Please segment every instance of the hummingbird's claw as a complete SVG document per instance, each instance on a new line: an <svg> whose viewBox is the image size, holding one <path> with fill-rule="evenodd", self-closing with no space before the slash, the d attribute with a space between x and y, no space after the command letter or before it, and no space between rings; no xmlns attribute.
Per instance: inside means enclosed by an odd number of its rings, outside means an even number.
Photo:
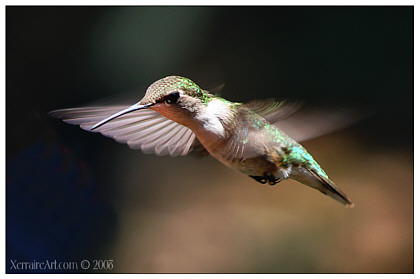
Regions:
<svg viewBox="0 0 420 279"><path fill-rule="evenodd" d="M251 176L250 174L250 177L254 179L258 182L264 184L268 181L267 180L265 177L261 176Z"/></svg>
<svg viewBox="0 0 420 279"><path fill-rule="evenodd" d="M270 185L274 185L280 182L282 180L280 179L276 179L273 174L269 174L265 173L264 174L268 180Z"/></svg>
<svg viewBox="0 0 420 279"><path fill-rule="evenodd" d="M276 179L273 174L270 174L264 173L264 176L250 176L250 177L263 184L267 183L267 180L270 185L274 185L280 182L282 180L280 179Z"/></svg>

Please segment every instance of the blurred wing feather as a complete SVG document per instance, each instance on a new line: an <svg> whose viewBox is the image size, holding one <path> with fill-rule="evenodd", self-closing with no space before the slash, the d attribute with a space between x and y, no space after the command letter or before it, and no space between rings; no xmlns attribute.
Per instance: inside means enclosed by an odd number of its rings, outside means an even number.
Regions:
<svg viewBox="0 0 420 279"><path fill-rule="evenodd" d="M301 102L283 100L285 101L277 101L274 99L266 99L262 100L255 100L244 104L244 106L258 114L264 118L271 123L275 123L279 121L287 118L296 112L302 107L303 103Z"/></svg>
<svg viewBox="0 0 420 279"><path fill-rule="evenodd" d="M92 107L65 109L52 111L49 116L61 119L65 122L74 125L78 125L83 129L92 132L99 132L105 136L112 138L121 143L126 143L131 149L140 149L145 153L155 153L160 156L164 155L177 156L185 156L192 150L192 146L195 139L195 134L188 128L171 120L152 110L146 109L132 112L112 120L92 131L90 130L93 125L111 115L123 110L127 106L111 106L107 107Z"/></svg>
<svg viewBox="0 0 420 279"><path fill-rule="evenodd" d="M360 120L364 116L363 113L357 112L355 110L347 109L308 109L297 113L286 119L273 123L294 140L301 142L305 141L330 133L343 129L351 125Z"/></svg>
<svg viewBox="0 0 420 279"><path fill-rule="evenodd" d="M281 102L272 99L268 99L266 100L258 100L252 101L244 105L248 108L261 116L271 123L275 125L296 141L302 142L342 129L358 121L364 115L353 110L343 108L341 109L333 109L329 108L321 109L301 109L304 103L300 102L281 101Z"/></svg>

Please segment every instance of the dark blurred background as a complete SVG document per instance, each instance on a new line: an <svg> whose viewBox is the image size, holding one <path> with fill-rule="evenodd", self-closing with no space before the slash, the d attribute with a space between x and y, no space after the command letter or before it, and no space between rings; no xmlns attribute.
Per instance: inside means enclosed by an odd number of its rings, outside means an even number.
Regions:
<svg viewBox="0 0 420 279"><path fill-rule="evenodd" d="M413 273L413 227L414 7L19 7L7 6L6 12L6 267L8 272L154 272L291 273ZM131 104L142 97L149 84L169 74L189 77L206 90L224 82L223 97L236 101L273 97L301 100L314 106L345 107L373 112L351 127L303 143L331 177L357 203L353 209L347 209L337 202L294 181L283 182L275 187L263 186L211 159L157 157L132 150L105 137L90 133L48 117L47 113L54 109L77 106L103 99L117 103L129 96ZM47 260L63 261L113 259L112 270L11 270L10 260L38 261Z"/></svg>

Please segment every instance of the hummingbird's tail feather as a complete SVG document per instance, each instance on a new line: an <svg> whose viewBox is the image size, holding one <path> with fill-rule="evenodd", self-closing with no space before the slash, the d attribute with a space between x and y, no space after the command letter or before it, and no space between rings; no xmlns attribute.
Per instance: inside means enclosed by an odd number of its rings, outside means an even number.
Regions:
<svg viewBox="0 0 420 279"><path fill-rule="evenodd" d="M333 181L326 177L322 176L311 170L302 167L298 167L292 171L291 178L313 188L345 205L350 208L354 207L354 203L348 198L346 194L337 187Z"/></svg>
<svg viewBox="0 0 420 279"><path fill-rule="evenodd" d="M324 178L315 174L314 175L318 177L322 184L322 187L318 188L318 190L327 195L344 204L345 206L350 208L354 207L354 203L347 197L347 195L338 188L333 181L327 178Z"/></svg>

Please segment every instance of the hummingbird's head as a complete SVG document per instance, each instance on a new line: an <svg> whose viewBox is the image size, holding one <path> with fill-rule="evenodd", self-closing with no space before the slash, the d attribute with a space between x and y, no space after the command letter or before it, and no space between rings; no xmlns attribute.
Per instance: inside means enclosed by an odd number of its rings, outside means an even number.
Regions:
<svg viewBox="0 0 420 279"><path fill-rule="evenodd" d="M137 103L101 121L91 128L92 130L124 114L141 109L152 109L158 112L164 116L183 125L188 126L192 123L192 114L198 112L200 107L207 104L211 96L207 91L203 90L196 84L188 78L177 76L168 76L155 82L149 86L144 97Z"/></svg>
<svg viewBox="0 0 420 279"><path fill-rule="evenodd" d="M203 90L196 84L188 78L177 76L168 76L157 81L150 85L146 92L145 96L143 98L139 103L141 105L149 106L149 108L156 111L170 119L186 126L190 126L192 122L193 114L198 112L202 106L207 104L211 96L207 91Z"/></svg>
<svg viewBox="0 0 420 279"><path fill-rule="evenodd" d="M189 97L196 98L201 101L205 102L208 97L205 91L200 88L199 86L189 79L184 77L176 76L168 76L157 81L150 85L147 90L145 95L139 104L144 105L153 103L153 104L167 101L169 104L172 101L177 101L173 103L176 103L182 100L182 97ZM178 96L181 100L176 100Z"/></svg>

